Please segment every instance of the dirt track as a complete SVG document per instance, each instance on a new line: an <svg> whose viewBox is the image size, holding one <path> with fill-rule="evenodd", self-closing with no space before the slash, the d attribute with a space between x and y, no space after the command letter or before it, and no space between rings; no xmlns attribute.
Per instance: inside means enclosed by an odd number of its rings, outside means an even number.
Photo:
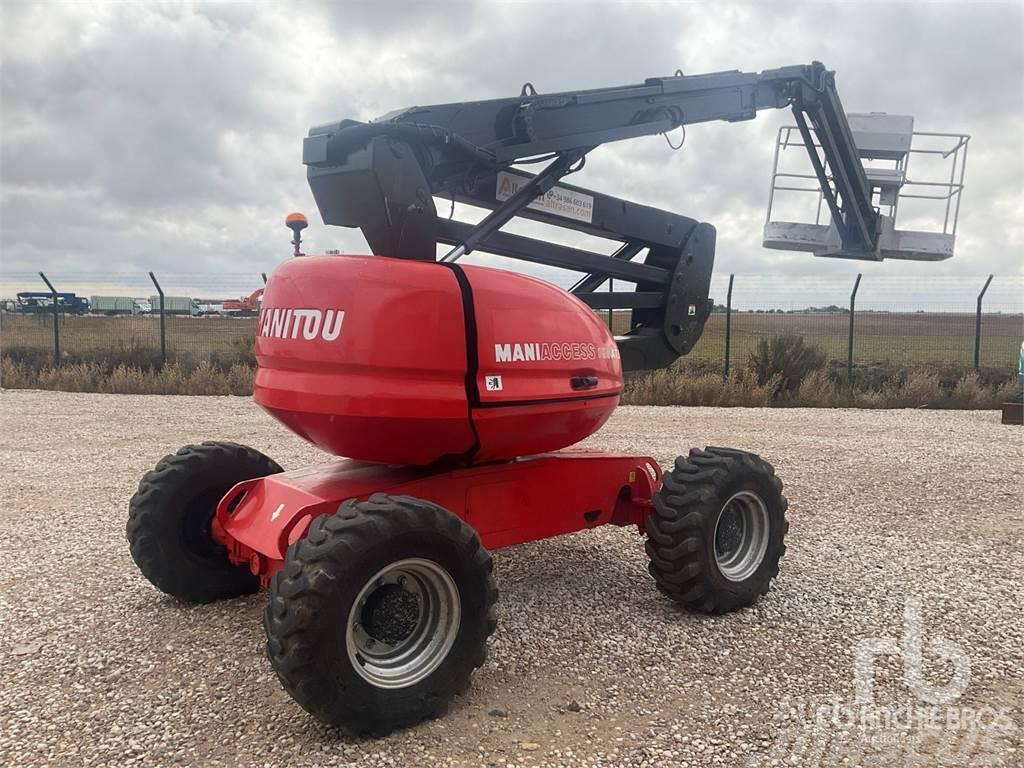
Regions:
<svg viewBox="0 0 1024 768"><path fill-rule="evenodd" d="M284 693L263 656L262 596L203 607L185 607L156 592L137 572L124 541L125 506L141 474L180 445L217 437L252 444L290 469L326 459L242 398L141 397L7 391L0 395L0 561L5 565L0 580L0 765L477 765L518 766L782 764L833 765L839 762L911 765L915 748L929 765L942 764L939 749L950 751L947 764L1018 765L1024 752L1024 581L1024 430L1000 426L993 412L862 411L624 408L587 445L649 453L665 464L692 445L731 445L759 452L775 464L791 501L789 548L776 587L754 608L716 619L682 613L657 593L648 577L641 539L631 530L607 529L498 552L499 622L488 662L447 718L377 741L350 741L316 724ZM944 686L954 671L928 643L944 638L962 651L970 662L967 688L947 707L1004 718L999 727L877 730L813 727L815 702L853 697L853 657L858 640L889 635L905 645L904 615L908 597L921 600L925 680ZM899 657L891 654L877 663L874 693L878 706L927 705L907 684Z"/></svg>

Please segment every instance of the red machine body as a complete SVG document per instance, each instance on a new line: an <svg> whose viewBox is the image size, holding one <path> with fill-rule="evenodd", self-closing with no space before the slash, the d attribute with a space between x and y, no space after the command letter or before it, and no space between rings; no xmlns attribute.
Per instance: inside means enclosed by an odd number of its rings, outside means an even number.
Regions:
<svg viewBox="0 0 1024 768"><path fill-rule="evenodd" d="M616 342L593 310L560 288L527 276L496 269L372 256L334 255L292 259L278 267L268 282L257 326L254 400L298 435L345 460L251 480L236 485L220 502L212 530L236 563L245 563L266 582L282 566L288 545L303 536L314 517L334 513L342 501L379 492L413 496L437 503L471 524L489 549L609 524L642 525L662 475L655 459L577 450L560 451L598 430L618 404L623 382Z"/></svg>
<svg viewBox="0 0 1024 768"><path fill-rule="evenodd" d="M331 453L364 461L423 466L449 458L463 464L505 460L570 446L598 430L618 404L623 382L618 350L610 333L590 308L557 286L527 276L489 268L366 256L323 256L294 259L279 266L268 282L257 327L256 354L259 366L254 385L254 400L296 433Z"/></svg>
<svg viewBox="0 0 1024 768"><path fill-rule="evenodd" d="M387 465L345 460L246 481L235 486L219 503L212 531L215 538L228 549L231 561L245 564L266 583L282 567L288 545L304 536L311 521L317 516L334 513L344 499L365 498L374 493L415 496L443 506L474 527L486 547L493 549L609 524L643 526L655 490L661 486L661 469L651 457L610 454L592 451L570 450L516 460L441 471L430 468Z"/></svg>

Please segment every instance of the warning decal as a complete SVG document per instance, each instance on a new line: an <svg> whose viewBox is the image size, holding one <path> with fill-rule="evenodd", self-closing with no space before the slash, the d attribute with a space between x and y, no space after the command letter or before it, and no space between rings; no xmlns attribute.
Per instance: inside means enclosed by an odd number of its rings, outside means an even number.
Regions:
<svg viewBox="0 0 1024 768"><path fill-rule="evenodd" d="M592 223L594 197L562 187L556 186L546 193L538 197L526 207L587 223ZM502 171L497 174L496 191L495 196L497 201L504 201L513 196L529 179Z"/></svg>

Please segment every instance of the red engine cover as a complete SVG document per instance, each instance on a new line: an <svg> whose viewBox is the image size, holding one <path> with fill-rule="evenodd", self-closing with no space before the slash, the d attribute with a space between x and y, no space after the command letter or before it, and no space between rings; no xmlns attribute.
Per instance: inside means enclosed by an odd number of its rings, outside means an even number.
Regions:
<svg viewBox="0 0 1024 768"><path fill-rule="evenodd" d="M482 462L559 449L577 442L602 426L617 404L623 382L617 349L605 326L587 306L554 285L503 270L366 256L301 257L282 264L268 281L257 328L256 353L259 366L253 390L256 402L298 434L333 454L374 462L426 465L450 455Z"/></svg>

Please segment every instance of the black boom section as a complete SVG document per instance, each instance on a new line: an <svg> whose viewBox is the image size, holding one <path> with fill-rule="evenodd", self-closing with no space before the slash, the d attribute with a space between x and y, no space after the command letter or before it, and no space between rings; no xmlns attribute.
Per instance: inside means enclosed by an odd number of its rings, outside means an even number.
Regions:
<svg viewBox="0 0 1024 768"><path fill-rule="evenodd" d="M699 337L710 308L708 293L716 240L713 227L684 216L564 183L563 178L582 167L588 153L599 144L662 133L697 122L751 120L760 109L792 107L846 250L869 253L876 249L878 218L847 120L835 89L834 74L818 62L755 73L734 71L647 79L641 84L539 95L528 83L518 97L414 107L391 113L370 124L349 120L313 127L302 148L310 186L325 223L361 228L374 254L421 260L437 260L439 244L451 247L441 260L451 262L475 250L584 273L570 291L594 309L618 309L629 314L626 332L617 339L626 369L663 367L691 349ZM620 242L610 255L499 231L515 216ZM434 197L487 209L491 212L476 225L438 217ZM635 286L634 290L605 293L598 289L610 279ZM512 166L533 162L548 163L534 175ZM818 136L822 157L810 139L808 121Z"/></svg>
<svg viewBox="0 0 1024 768"><path fill-rule="evenodd" d="M615 278L638 283L643 282L663 286L668 284L671 274L668 269L643 263L615 260L605 255L504 232L495 232L477 244L480 250L512 258L571 270L600 273ZM475 229L474 225L456 221L440 219L437 223L439 242L455 245L463 242Z"/></svg>
<svg viewBox="0 0 1024 768"><path fill-rule="evenodd" d="M589 210L569 215L557 212L555 206L528 206L519 210L516 216L581 232L599 237L680 248L698 222L694 219L668 211L640 204L585 188L558 182L556 196L569 196L589 203ZM504 201L498 196L502 190L515 189L531 180L534 175L518 170L503 170L476 177L470 181L452 185L445 189L443 196L452 197L457 201L478 207L493 209L500 207Z"/></svg>

